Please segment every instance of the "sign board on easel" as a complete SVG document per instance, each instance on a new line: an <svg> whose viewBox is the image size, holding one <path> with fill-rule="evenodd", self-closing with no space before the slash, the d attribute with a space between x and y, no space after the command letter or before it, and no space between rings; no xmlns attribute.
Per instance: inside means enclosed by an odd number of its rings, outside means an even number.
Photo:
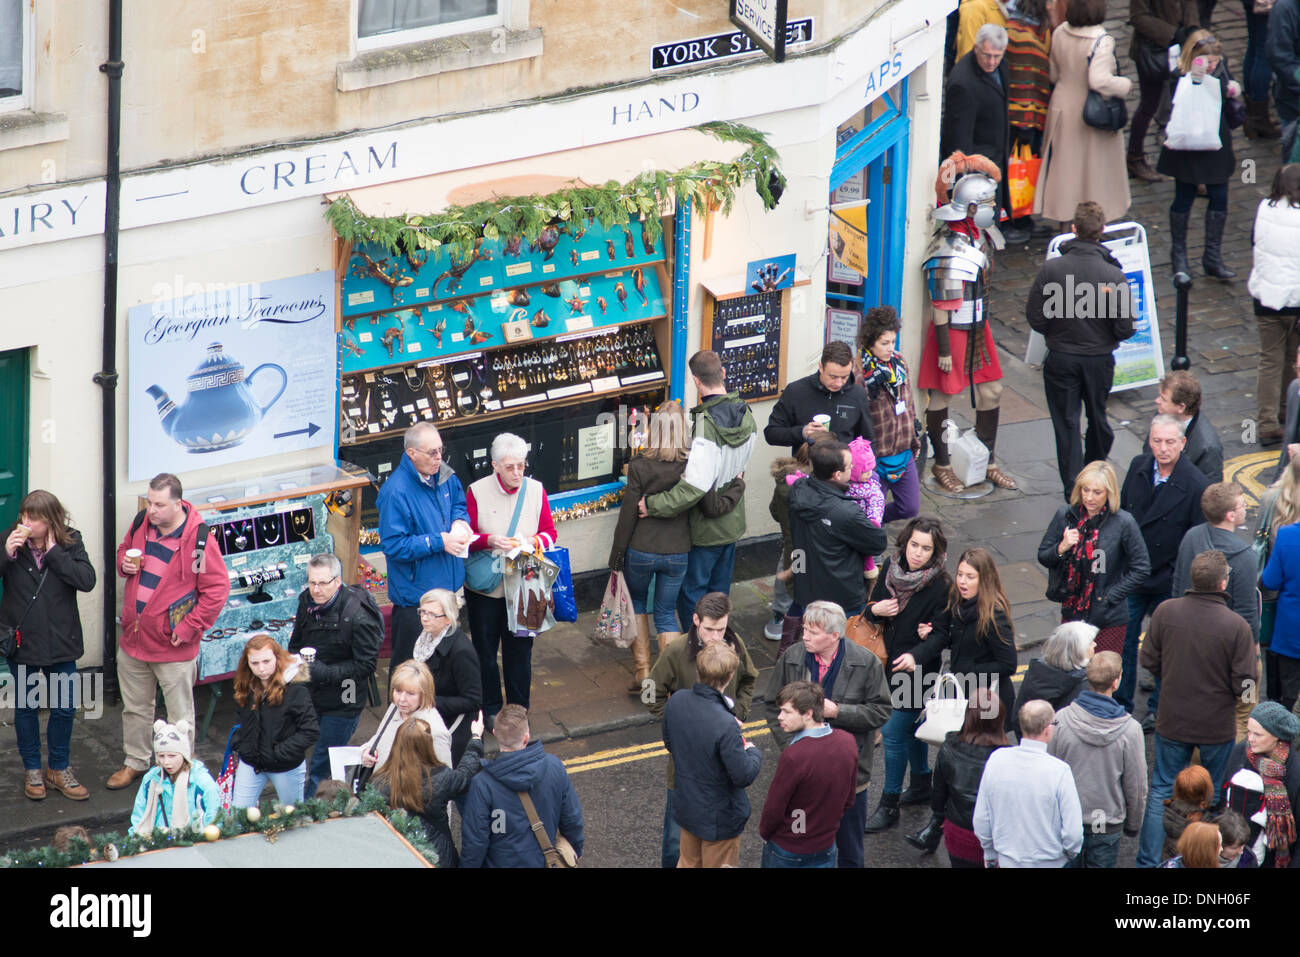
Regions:
<svg viewBox="0 0 1300 957"><path fill-rule="evenodd" d="M1127 278L1135 310L1133 336L1120 344L1114 351L1115 365L1112 393L1158 383L1164 376L1163 356L1159 333L1157 311L1145 228L1134 221L1109 225L1103 235L1103 243L1123 268ZM1041 334L1031 331L1024 360L1028 364L1041 365L1046 355L1045 340ZM1060 246L1076 237L1072 233L1055 236L1049 244L1046 261L1061 256Z"/></svg>

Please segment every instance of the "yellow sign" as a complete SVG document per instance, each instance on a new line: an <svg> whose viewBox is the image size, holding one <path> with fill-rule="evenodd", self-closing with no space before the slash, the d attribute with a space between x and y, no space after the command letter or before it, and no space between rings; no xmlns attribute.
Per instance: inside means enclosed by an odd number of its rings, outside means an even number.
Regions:
<svg viewBox="0 0 1300 957"><path fill-rule="evenodd" d="M866 205L840 212L831 208L829 226L829 244L832 253L843 265L866 277L868 271L867 256Z"/></svg>

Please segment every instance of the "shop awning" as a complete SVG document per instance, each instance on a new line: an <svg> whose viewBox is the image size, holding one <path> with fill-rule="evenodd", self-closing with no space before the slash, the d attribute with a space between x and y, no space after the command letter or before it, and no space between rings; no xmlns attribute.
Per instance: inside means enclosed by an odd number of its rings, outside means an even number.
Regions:
<svg viewBox="0 0 1300 957"><path fill-rule="evenodd" d="M375 217L438 212L450 206L464 206L498 197L521 195L544 195L571 185L600 185L612 180L624 183L645 170L672 171L699 161L732 162L746 150L743 143L725 141L697 130L682 130L591 146L372 186L326 194L328 201L347 194L360 213Z"/></svg>

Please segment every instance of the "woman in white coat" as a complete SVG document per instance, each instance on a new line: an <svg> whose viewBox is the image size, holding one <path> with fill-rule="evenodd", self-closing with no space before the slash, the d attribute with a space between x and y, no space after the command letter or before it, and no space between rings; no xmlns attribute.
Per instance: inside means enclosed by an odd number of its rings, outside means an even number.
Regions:
<svg viewBox="0 0 1300 957"><path fill-rule="evenodd" d="M443 766L452 767L451 736L435 706L435 686L432 674L423 662L409 659L394 670L390 683L392 691L392 704L386 711L378 729L362 746L362 764L369 767L382 767L389 755L398 729L409 718L418 718L426 722L430 729L435 757Z"/></svg>
<svg viewBox="0 0 1300 957"><path fill-rule="evenodd" d="M1292 363L1300 343L1297 325L1300 321L1300 164L1287 164L1275 173L1270 196L1259 203L1253 231L1253 266L1248 283L1259 333L1260 359L1257 376L1258 440L1262 447L1275 446L1282 441L1286 390L1293 376Z"/></svg>

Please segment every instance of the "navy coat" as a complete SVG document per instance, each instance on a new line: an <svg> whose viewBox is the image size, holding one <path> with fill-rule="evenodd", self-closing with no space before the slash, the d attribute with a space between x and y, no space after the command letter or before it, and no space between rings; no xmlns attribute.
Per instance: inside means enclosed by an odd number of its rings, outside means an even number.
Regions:
<svg viewBox="0 0 1300 957"><path fill-rule="evenodd" d="M1188 530L1204 521L1200 497L1210 482L1185 454L1180 456L1169 479L1157 493L1152 484L1154 456L1148 452L1137 456L1132 460L1121 491L1121 509L1129 513L1137 522L1147 549L1150 567L1149 577L1144 584L1138 586L1134 593L1168 596L1171 590L1173 572L1182 538Z"/></svg>

